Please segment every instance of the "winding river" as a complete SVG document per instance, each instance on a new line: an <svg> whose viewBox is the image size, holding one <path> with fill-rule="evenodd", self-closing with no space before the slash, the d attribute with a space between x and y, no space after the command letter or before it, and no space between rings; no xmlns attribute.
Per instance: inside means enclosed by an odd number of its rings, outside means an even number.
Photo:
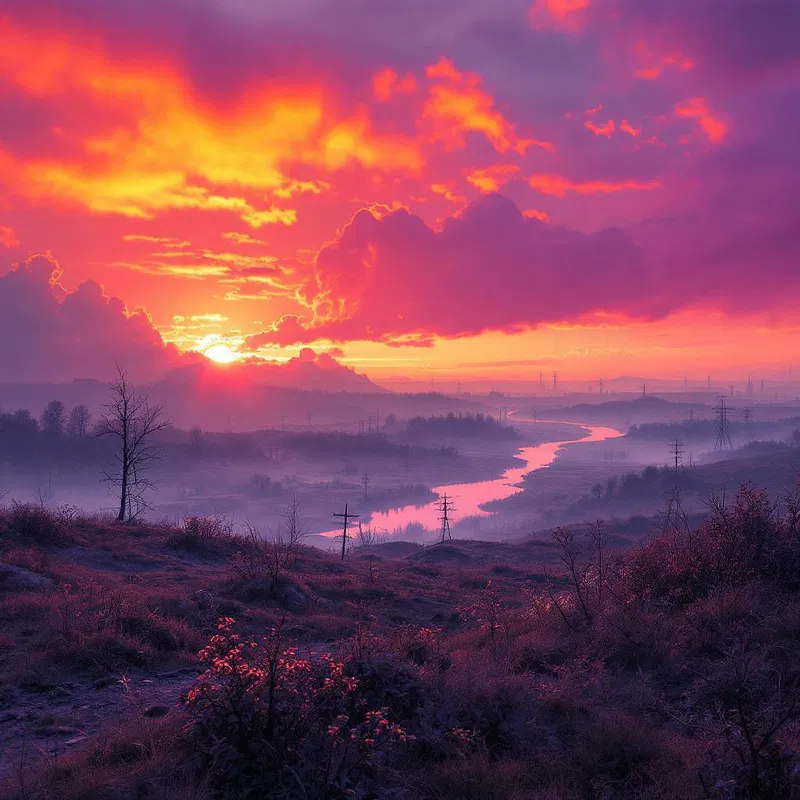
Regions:
<svg viewBox="0 0 800 800"><path fill-rule="evenodd" d="M559 422L559 424L574 424L577 434L583 429L590 431L587 437L576 434L576 438L519 448L515 456L524 462L523 466L509 468L494 480L437 486L432 489L440 497L445 494L454 501L455 511L453 517L454 522L469 516L490 517L492 512L484 511L480 506L493 500L504 499L520 491L519 484L527 473L549 466L556 458L560 449L566 445L578 442L587 443L604 441L622 436L621 432L613 428L572 423ZM390 510L373 512L369 522L376 530L392 534L402 532L410 525L421 526L427 530L437 530L441 526L438 500L419 506L413 504ZM516 419L514 424L523 425L533 424L534 420ZM331 531L324 536L337 535L340 531ZM556 422L548 419L539 422Z"/></svg>

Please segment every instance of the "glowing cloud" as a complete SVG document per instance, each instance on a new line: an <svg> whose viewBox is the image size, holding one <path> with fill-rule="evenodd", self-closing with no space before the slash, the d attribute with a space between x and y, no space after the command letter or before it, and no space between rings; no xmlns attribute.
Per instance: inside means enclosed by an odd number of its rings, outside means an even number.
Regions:
<svg viewBox="0 0 800 800"><path fill-rule="evenodd" d="M0 225L0 245L7 248L17 247L19 245L19 241L16 236L12 228L4 225Z"/></svg>
<svg viewBox="0 0 800 800"><path fill-rule="evenodd" d="M267 243L260 239L255 238L246 233L232 232L227 232L222 234L223 237L240 245L259 245L263 246Z"/></svg>
<svg viewBox="0 0 800 800"><path fill-rule="evenodd" d="M526 209L522 211L524 219L536 219L542 222L550 224L550 218L547 212L535 209Z"/></svg>
<svg viewBox="0 0 800 800"><path fill-rule="evenodd" d="M695 60L678 51L663 53L657 53L646 41L638 40L633 45L634 58L639 64L635 73L636 77L643 80L657 80L668 69L674 69L680 72L692 71L696 65Z"/></svg>
<svg viewBox="0 0 800 800"><path fill-rule="evenodd" d="M726 122L712 113L708 107L707 102L704 97L694 97L675 107L675 113L677 117L693 119L697 119L700 127L710 142L717 144L726 138L729 128Z"/></svg>
<svg viewBox="0 0 800 800"><path fill-rule="evenodd" d="M205 102L177 69L165 59L158 61L143 56L135 61L108 52L95 40L59 31L31 30L0 18L0 77L38 100L58 101L66 96L98 111L90 133L65 132L65 142L72 144L70 155L22 158L8 153L0 160L0 177L19 193L37 200L51 198L84 205L92 211L147 218L160 209L175 208L240 211L252 225L275 221L290 225L290 214L253 208L238 194L209 191L208 186L252 189L285 197L296 191L320 192L326 183L296 181L286 171L294 165L306 165L333 172L354 163L384 171L419 169L423 160L414 141L395 134L383 136L377 132L365 108L353 116L337 117L331 110L334 95L322 86L254 86L243 90L222 113ZM107 120L109 109L114 109L117 119Z"/></svg>
<svg viewBox="0 0 800 800"><path fill-rule="evenodd" d="M484 193L494 192L498 191L501 186L513 178L515 174L519 172L519 166L512 164L498 164L483 169L475 170L466 176L467 181Z"/></svg>
<svg viewBox="0 0 800 800"><path fill-rule="evenodd" d="M614 120L608 120L605 124L599 125L595 124L590 120L584 121L584 127L591 131L594 135L609 138L614 134L616 128Z"/></svg>
<svg viewBox="0 0 800 800"><path fill-rule="evenodd" d="M481 77L471 73L461 73L450 60L443 58L438 62L428 67L426 73L431 84L422 117L431 124L430 140L442 142L446 149L457 149L465 146L465 133L471 132L482 133L492 144L497 152L505 153L511 150L521 154L533 146L553 151L552 143L531 139L521 138L517 135L515 125L507 121L503 114L497 110L493 97L481 88Z"/></svg>
<svg viewBox="0 0 800 800"><path fill-rule="evenodd" d="M374 75L372 84L374 96L381 102L385 102L389 100L394 96L398 94L407 94L415 92L417 87L417 82L415 77L412 73L408 73L401 78L393 69L387 67Z"/></svg>
<svg viewBox="0 0 800 800"><path fill-rule="evenodd" d="M537 174L532 176L527 180L531 188L544 194L562 198L569 192L580 194L609 194L629 190L641 191L659 188L660 184L659 180L645 181L629 180L612 182L606 181L595 181L577 182L556 174Z"/></svg>
<svg viewBox="0 0 800 800"><path fill-rule="evenodd" d="M529 15L530 21L535 30L556 30L573 33L578 32L583 28L585 12L590 7L590 0L536 0L530 10Z"/></svg>
<svg viewBox="0 0 800 800"><path fill-rule="evenodd" d="M628 120L622 120L619 127L619 130L626 133L635 138L640 137L642 130L634 127Z"/></svg>

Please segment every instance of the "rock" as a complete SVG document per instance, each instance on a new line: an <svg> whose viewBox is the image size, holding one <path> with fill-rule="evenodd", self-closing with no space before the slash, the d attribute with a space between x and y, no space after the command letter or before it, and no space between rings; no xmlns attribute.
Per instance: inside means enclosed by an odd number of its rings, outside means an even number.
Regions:
<svg viewBox="0 0 800 800"><path fill-rule="evenodd" d="M193 593L192 598L197 604L199 609L204 610L212 610L217 604L212 594L206 590L199 590Z"/></svg>
<svg viewBox="0 0 800 800"><path fill-rule="evenodd" d="M148 707L143 711L143 715L150 718L162 718L170 712L170 708L165 705L153 705Z"/></svg>
<svg viewBox="0 0 800 800"><path fill-rule="evenodd" d="M54 586L53 580L47 577L23 568L4 563L0 563L0 590L15 591L33 591L51 588Z"/></svg>

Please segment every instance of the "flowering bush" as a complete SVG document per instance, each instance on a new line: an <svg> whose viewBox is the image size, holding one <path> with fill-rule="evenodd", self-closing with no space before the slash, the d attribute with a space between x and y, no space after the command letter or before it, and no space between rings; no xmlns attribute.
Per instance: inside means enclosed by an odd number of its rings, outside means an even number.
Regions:
<svg viewBox="0 0 800 800"><path fill-rule="evenodd" d="M235 796L273 797L298 796L329 798L365 796L391 744L407 742L414 737L387 718L388 708L370 708L359 692L359 679L345 674L345 664L327 655L301 657L295 648L283 645L280 624L260 641L245 639L235 632L232 618L221 618L216 633L199 656L209 666L184 698L191 718L190 727L197 750L208 759L220 783Z"/></svg>

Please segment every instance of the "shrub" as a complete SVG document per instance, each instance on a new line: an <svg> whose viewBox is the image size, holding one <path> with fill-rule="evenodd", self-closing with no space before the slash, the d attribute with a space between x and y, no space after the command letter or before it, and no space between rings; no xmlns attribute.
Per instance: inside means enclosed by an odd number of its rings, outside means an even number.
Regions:
<svg viewBox="0 0 800 800"><path fill-rule="evenodd" d="M5 514L5 527L10 538L34 543L45 546L56 546L66 544L70 539L67 530L67 524L71 518L70 509L65 514L58 511L52 511L38 504L13 501L11 508Z"/></svg>
<svg viewBox="0 0 800 800"><path fill-rule="evenodd" d="M186 517L181 528L169 537L167 541L168 546L204 556L219 556L235 542L232 523L217 515L205 516L195 516Z"/></svg>
<svg viewBox="0 0 800 800"><path fill-rule="evenodd" d="M392 743L408 741L412 737L387 719L388 709L371 707L363 698L357 678L345 674L344 664L330 657L300 658L295 649L282 644L282 622L260 641L242 639L233 629L233 619L221 618L217 633L199 656L209 666L184 698L191 720L191 734L196 748L212 769L221 788L235 796L281 797L294 796L340 798L363 794Z"/></svg>

